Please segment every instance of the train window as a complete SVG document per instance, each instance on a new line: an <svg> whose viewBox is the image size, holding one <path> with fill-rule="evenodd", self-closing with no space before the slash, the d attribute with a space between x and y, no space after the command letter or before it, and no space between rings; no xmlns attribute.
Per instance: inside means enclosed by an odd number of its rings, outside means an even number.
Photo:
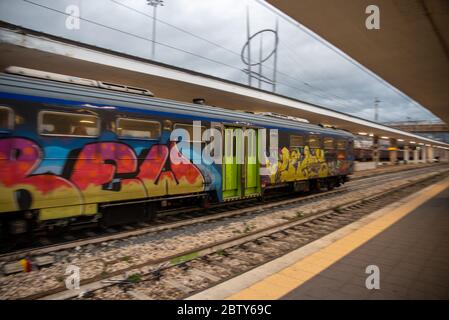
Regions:
<svg viewBox="0 0 449 320"><path fill-rule="evenodd" d="M45 111L39 112L38 125L39 133L43 135L66 136L95 137L99 135L100 128L99 130L100 123L98 117L93 115L79 114L61 112Z"/></svg>
<svg viewBox="0 0 449 320"><path fill-rule="evenodd" d="M117 135L122 138L147 139L159 139L161 132L161 126L160 122L156 121L145 120L135 119L119 118L117 121Z"/></svg>
<svg viewBox="0 0 449 320"><path fill-rule="evenodd" d="M354 155L354 141L352 140L348 140L348 152L349 156L353 157Z"/></svg>
<svg viewBox="0 0 449 320"><path fill-rule="evenodd" d="M268 133L266 136L266 147L265 145L267 152L271 155L274 153L272 152L277 152L277 148L279 147L279 134L278 130L273 130L271 129L266 132Z"/></svg>
<svg viewBox="0 0 449 320"><path fill-rule="evenodd" d="M337 140L337 149L340 150L346 150L346 141L344 140Z"/></svg>
<svg viewBox="0 0 449 320"><path fill-rule="evenodd" d="M13 129L14 119L14 115L12 109L11 109L7 107L1 107L0 105L0 130L9 130Z"/></svg>
<svg viewBox="0 0 449 320"><path fill-rule="evenodd" d="M305 144L305 140L303 136L290 135L290 147L292 148L296 148L303 147Z"/></svg>
<svg viewBox="0 0 449 320"><path fill-rule="evenodd" d="M308 139L308 144L309 148L321 148L321 143L320 143L321 138L317 136L309 136Z"/></svg>
<svg viewBox="0 0 449 320"><path fill-rule="evenodd" d="M345 160L346 158L346 141L344 140L337 140L337 150L338 148L337 155L337 160Z"/></svg>
<svg viewBox="0 0 449 320"><path fill-rule="evenodd" d="M186 130L189 134L190 140L190 142L195 142L193 141L199 142L195 140L194 141L194 136L193 132L194 126L189 124L174 123L174 129L182 129ZM204 126L201 126L201 139L198 141L202 142L202 140L203 134L206 129Z"/></svg>
<svg viewBox="0 0 449 320"><path fill-rule="evenodd" d="M327 150L333 150L335 148L334 143L334 139L332 138L324 138L324 149Z"/></svg>

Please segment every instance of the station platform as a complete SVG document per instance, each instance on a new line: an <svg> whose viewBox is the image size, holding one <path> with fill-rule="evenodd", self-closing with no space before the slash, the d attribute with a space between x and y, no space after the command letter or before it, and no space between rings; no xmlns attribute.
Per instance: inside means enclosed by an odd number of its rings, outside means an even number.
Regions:
<svg viewBox="0 0 449 320"><path fill-rule="evenodd" d="M449 299L449 179L445 179L414 194L367 216L324 237L273 261L189 298L193 299L213 299L250 300L289 299L299 300L306 299ZM368 266L378 267L377 276L379 288L372 288L373 280L373 269L366 270ZM371 289L367 289L367 281Z"/></svg>

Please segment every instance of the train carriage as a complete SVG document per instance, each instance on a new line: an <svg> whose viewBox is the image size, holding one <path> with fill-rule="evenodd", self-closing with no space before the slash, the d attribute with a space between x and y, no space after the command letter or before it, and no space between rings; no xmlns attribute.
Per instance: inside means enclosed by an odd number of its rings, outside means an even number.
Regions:
<svg viewBox="0 0 449 320"><path fill-rule="evenodd" d="M204 205L210 202L231 201L251 197L261 197L271 189L285 187L289 191L304 191L322 187L333 188L345 182L353 167L353 136L348 132L309 124L287 117L270 114L252 114L196 104L190 104L154 98L148 90L20 68L11 68L0 76L0 218L4 232L21 233L31 229L96 221L109 225L150 219L160 206L202 201ZM205 164L203 156L209 142L216 138L209 132L219 132L222 138L221 148L212 152L223 161ZM174 139L173 132L188 132ZM269 147L275 139L278 143L274 150ZM259 152L268 155L260 161Z"/></svg>

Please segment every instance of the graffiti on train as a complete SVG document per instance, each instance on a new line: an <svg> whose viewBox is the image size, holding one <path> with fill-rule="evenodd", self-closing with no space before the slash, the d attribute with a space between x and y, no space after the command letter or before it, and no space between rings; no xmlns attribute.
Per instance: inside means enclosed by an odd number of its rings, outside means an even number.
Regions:
<svg viewBox="0 0 449 320"><path fill-rule="evenodd" d="M80 148L71 151L65 160L61 174L49 173L34 173L44 159L44 152L38 144L30 139L18 137L0 139L0 212L49 207L69 206L73 205L82 208L81 204L115 201L130 199L179 194L187 192L202 192L205 188L205 178L201 170L188 159L178 150L176 142L171 142L167 145L155 144L141 152L138 158L133 148L126 144L119 142L98 142L86 144ZM178 153L178 157L182 160L174 164L169 158L170 153Z"/></svg>
<svg viewBox="0 0 449 320"><path fill-rule="evenodd" d="M277 164L277 168L273 169L270 178L270 183L274 184L277 183L287 182L317 178L321 178L330 176L334 176L349 170L349 161L344 161L345 155L338 155L336 161L326 161L325 150L318 148L309 148L309 146L305 146L304 148L296 148L290 149L286 147L281 148L279 154L279 159Z"/></svg>

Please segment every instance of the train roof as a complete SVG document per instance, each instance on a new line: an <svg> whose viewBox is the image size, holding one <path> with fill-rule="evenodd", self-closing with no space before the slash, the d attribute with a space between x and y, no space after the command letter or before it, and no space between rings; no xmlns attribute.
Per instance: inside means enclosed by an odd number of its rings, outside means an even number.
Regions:
<svg viewBox="0 0 449 320"><path fill-rule="evenodd" d="M0 92L64 100L74 101L89 104L93 103L105 106L125 107L143 111L150 110L168 113L173 113L188 116L196 116L200 118L211 118L216 121L230 123L244 123L256 126L281 127L288 129L294 129L306 130L318 134L325 134L349 137L354 137L351 133L339 129L327 128L305 122L264 115L232 110L213 106L181 102L167 99L155 98L148 95L124 92L95 87L36 78L20 75L0 73Z"/></svg>

